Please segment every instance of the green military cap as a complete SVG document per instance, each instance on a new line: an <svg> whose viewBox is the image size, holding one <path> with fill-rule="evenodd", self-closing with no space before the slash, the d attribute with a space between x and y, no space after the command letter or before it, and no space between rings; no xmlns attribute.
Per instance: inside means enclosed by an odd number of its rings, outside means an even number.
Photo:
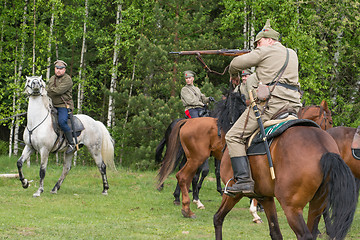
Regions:
<svg viewBox="0 0 360 240"><path fill-rule="evenodd" d="M188 71L184 71L184 77L187 78L191 77L195 77L196 74L194 74L196 73L190 70L186 70Z"/></svg>
<svg viewBox="0 0 360 240"><path fill-rule="evenodd" d="M241 76L251 75L252 73L253 72L249 69L246 69L242 71Z"/></svg>
<svg viewBox="0 0 360 240"><path fill-rule="evenodd" d="M265 25L261 31L256 35L255 42L256 43L262 38L271 38L278 41L279 39L280 33L271 28L270 23L270 19L268 19Z"/></svg>
<svg viewBox="0 0 360 240"><path fill-rule="evenodd" d="M56 68L61 68L59 69L63 68L66 68L67 64L62 60L56 60L54 63L54 64Z"/></svg>

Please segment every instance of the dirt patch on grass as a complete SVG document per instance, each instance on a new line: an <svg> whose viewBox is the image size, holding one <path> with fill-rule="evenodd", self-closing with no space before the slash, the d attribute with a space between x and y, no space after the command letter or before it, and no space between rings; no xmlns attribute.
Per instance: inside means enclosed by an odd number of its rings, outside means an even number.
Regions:
<svg viewBox="0 0 360 240"><path fill-rule="evenodd" d="M36 228L25 227L21 228L18 227L17 229L19 234L23 236L35 236L36 234Z"/></svg>

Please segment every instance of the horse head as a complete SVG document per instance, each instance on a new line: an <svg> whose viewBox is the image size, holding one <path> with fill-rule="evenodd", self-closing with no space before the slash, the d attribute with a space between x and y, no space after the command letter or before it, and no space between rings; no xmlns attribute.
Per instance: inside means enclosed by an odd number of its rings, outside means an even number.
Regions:
<svg viewBox="0 0 360 240"><path fill-rule="evenodd" d="M45 86L46 86L44 81L42 80L42 76L32 76L30 77L26 76L25 92L30 96L34 96L43 95L45 92L46 94Z"/></svg>
<svg viewBox="0 0 360 240"><path fill-rule="evenodd" d="M239 92L229 92L226 97L226 98L218 102L213 113L214 113L214 117L218 118L218 125L222 128L224 132L227 132L237 120L245 110L246 108L246 103L245 96Z"/></svg>
<svg viewBox="0 0 360 240"><path fill-rule="evenodd" d="M324 99L321 104L322 105L314 105L303 107L299 110L298 114L298 118L304 119L308 119L312 120L318 124L323 130L326 130L333 127L333 122L331 114L331 111L329 110L327 102Z"/></svg>

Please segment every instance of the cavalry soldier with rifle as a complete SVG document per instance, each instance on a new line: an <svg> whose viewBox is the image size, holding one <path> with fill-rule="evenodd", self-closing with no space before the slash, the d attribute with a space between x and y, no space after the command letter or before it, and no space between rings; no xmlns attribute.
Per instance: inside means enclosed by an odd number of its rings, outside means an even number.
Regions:
<svg viewBox="0 0 360 240"><path fill-rule="evenodd" d="M297 112L301 107L298 77L298 58L296 52L283 46L279 41L279 33L270 27L270 21L268 20L265 26L257 35L255 41L256 49L249 53L234 58L230 64L229 70L230 76L230 82L234 77L238 77L238 73L250 67L256 67L256 72L251 75L247 82L247 87L252 103L240 117L228 132L225 137L230 156L235 180L237 182L223 191L232 195L242 193L249 196L254 195L254 182L251 176L250 167L246 152L245 142L258 127L263 128L262 123L271 119L279 111L292 108ZM250 78L252 83L256 80L259 84L257 89L253 89L248 85ZM260 105L258 110L256 103L251 98L254 92L258 92L257 101ZM265 89L269 95L264 98L260 97L259 89ZM268 150L268 158L271 172L274 178L270 153ZM268 147L266 138L263 143Z"/></svg>
<svg viewBox="0 0 360 240"><path fill-rule="evenodd" d="M72 113L74 106L72 95L72 91L73 83L71 77L65 73L67 64L63 60L58 60L54 62L55 68L55 75L50 78L46 88L48 95L52 100L52 102L58 113L58 123L64 134L68 143L68 147L66 151L66 154L72 153L76 150L73 138L73 134L70 128L67 123L70 113L72 117Z"/></svg>

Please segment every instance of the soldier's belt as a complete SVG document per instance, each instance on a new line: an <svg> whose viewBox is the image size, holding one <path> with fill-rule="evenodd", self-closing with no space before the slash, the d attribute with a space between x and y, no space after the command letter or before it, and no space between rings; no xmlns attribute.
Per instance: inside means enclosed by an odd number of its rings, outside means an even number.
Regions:
<svg viewBox="0 0 360 240"><path fill-rule="evenodd" d="M276 85L284 87L291 90L297 91L299 90L297 86L287 84L278 82L277 83ZM269 83L271 84L267 84L265 85L272 86L276 83Z"/></svg>

